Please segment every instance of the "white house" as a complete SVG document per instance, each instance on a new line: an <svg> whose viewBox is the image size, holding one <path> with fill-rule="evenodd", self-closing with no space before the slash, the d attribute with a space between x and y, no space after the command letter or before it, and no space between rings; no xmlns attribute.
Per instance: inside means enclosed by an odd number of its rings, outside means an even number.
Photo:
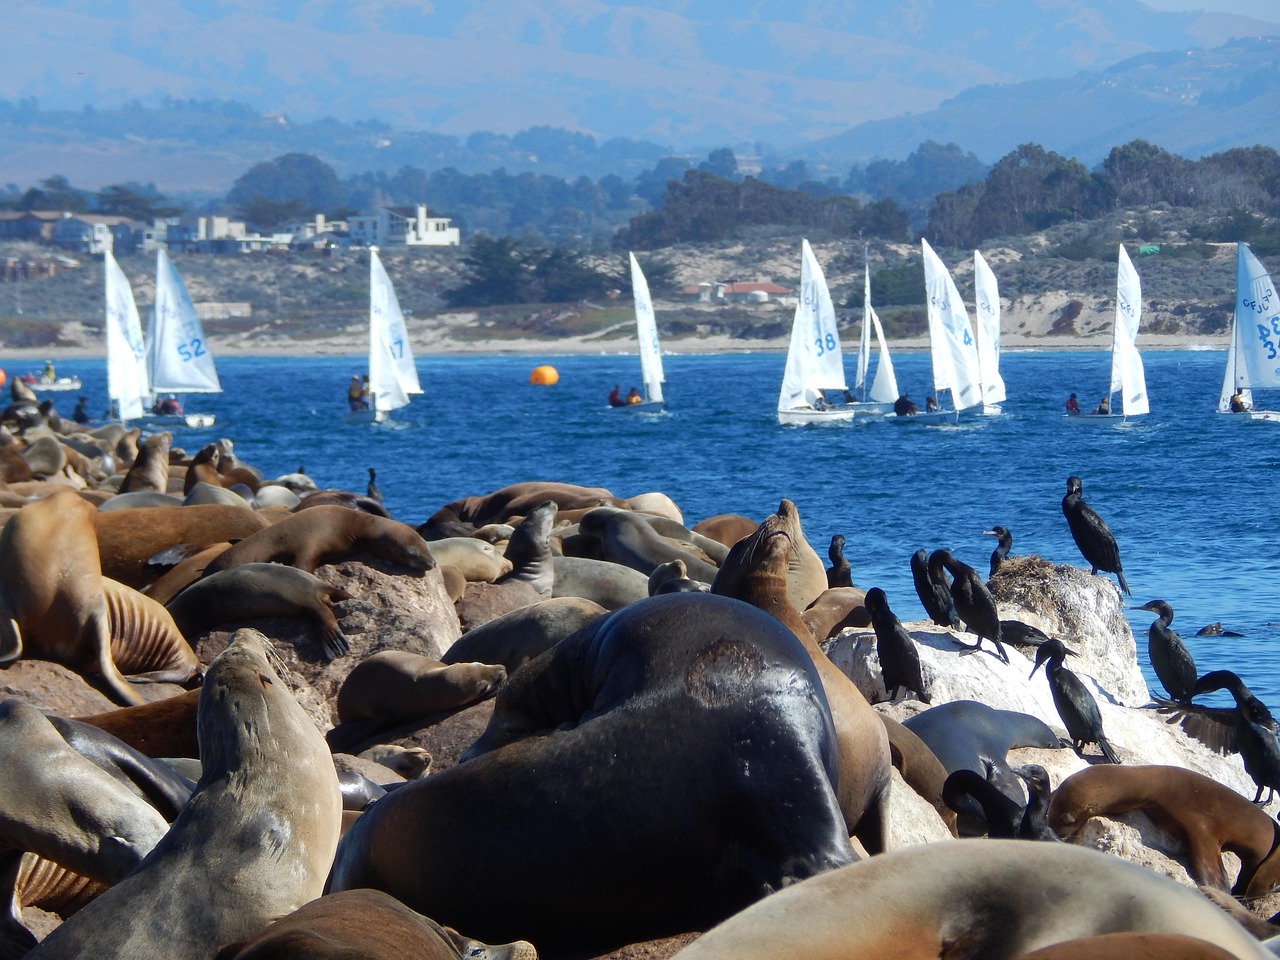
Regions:
<svg viewBox="0 0 1280 960"><path fill-rule="evenodd" d="M349 218L349 234L352 245L375 246L460 246L460 230L451 225L451 218L428 216L427 204L418 204L414 207L384 207L374 214Z"/></svg>

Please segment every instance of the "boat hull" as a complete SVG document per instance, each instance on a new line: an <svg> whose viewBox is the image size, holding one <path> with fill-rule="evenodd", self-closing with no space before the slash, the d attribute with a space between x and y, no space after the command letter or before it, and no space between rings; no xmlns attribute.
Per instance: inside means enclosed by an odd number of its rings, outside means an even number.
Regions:
<svg viewBox="0 0 1280 960"><path fill-rule="evenodd" d="M938 410L940 411L924 412L903 416L896 415L891 418L892 422L903 424L915 423L914 424L932 425L959 422L959 412L954 410Z"/></svg>
<svg viewBox="0 0 1280 960"><path fill-rule="evenodd" d="M779 410L777 414L779 423L785 425L800 425L812 423L827 423L851 421L854 417L854 410L838 408L827 410L805 409Z"/></svg>
<svg viewBox="0 0 1280 960"><path fill-rule="evenodd" d="M212 427L216 421L216 415L209 413L186 413L182 414L169 414L163 415L149 414L139 418L135 421L149 427L164 428L176 427L205 428Z"/></svg>
<svg viewBox="0 0 1280 960"><path fill-rule="evenodd" d="M83 387L80 378L70 377L60 377L53 380L47 380L43 378L37 378L32 382L28 382L28 386L38 392L55 392L79 390Z"/></svg>
<svg viewBox="0 0 1280 960"><path fill-rule="evenodd" d="M893 402L855 402L848 405L854 412L857 418L885 416L893 415Z"/></svg>
<svg viewBox="0 0 1280 960"><path fill-rule="evenodd" d="M1280 423L1280 411L1266 410L1250 410L1244 412L1244 418L1251 422L1261 422Z"/></svg>
<svg viewBox="0 0 1280 960"><path fill-rule="evenodd" d="M658 413L663 411L665 407L664 401L649 401L638 403L607 407L611 411L621 411L633 413Z"/></svg>
<svg viewBox="0 0 1280 960"><path fill-rule="evenodd" d="M1077 415L1063 415L1064 420L1074 423L1084 423L1096 425L1115 424L1124 422L1131 418L1119 413L1106 414L1084 413Z"/></svg>
<svg viewBox="0 0 1280 960"><path fill-rule="evenodd" d="M386 421L389 415L389 411L370 409L350 411L345 415L344 421L349 424L381 423Z"/></svg>

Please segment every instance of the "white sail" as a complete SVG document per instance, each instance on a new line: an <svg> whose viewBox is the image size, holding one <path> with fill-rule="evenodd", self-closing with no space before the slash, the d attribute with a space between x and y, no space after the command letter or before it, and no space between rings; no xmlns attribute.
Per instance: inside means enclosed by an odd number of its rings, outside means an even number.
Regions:
<svg viewBox="0 0 1280 960"><path fill-rule="evenodd" d="M147 347L151 389L153 393L175 392L221 392L213 357L208 347L200 320L182 279L162 246L157 251L156 298Z"/></svg>
<svg viewBox="0 0 1280 960"><path fill-rule="evenodd" d="M893 403L899 397L899 391L894 370L880 321L873 307L869 312L878 345L878 359L876 371L869 394L869 399L874 402Z"/></svg>
<svg viewBox="0 0 1280 960"><path fill-rule="evenodd" d="M871 339L871 330L870 319L872 312L869 273L869 266L865 261L865 250L864 253L864 302L863 321L860 336L855 377L855 390L861 391L866 381L869 367Z"/></svg>
<svg viewBox="0 0 1280 960"><path fill-rule="evenodd" d="M999 371L1000 341L1000 301L996 277L979 251L974 250L975 300L975 328L977 335L977 350L982 402L986 404L999 404L1006 399L1005 385Z"/></svg>
<svg viewBox="0 0 1280 960"><path fill-rule="evenodd" d="M370 392L374 395L374 409L385 413L409 404L409 395L422 393L403 315L390 279L375 249L370 250L370 341L369 364Z"/></svg>
<svg viewBox="0 0 1280 960"><path fill-rule="evenodd" d="M1122 397L1122 412L1126 416L1150 413L1146 389L1144 367L1136 345L1141 316L1141 286L1140 279L1123 245L1120 245L1118 258L1116 316L1113 335L1111 383L1108 391L1112 394L1120 390Z"/></svg>
<svg viewBox="0 0 1280 960"><path fill-rule="evenodd" d="M115 405L120 419L125 420L141 417L144 412L144 399L149 393L146 350L140 319L128 280L110 251L104 253L105 279L105 324L107 359L108 395Z"/></svg>
<svg viewBox="0 0 1280 960"><path fill-rule="evenodd" d="M1280 302L1272 278L1246 245L1242 241L1238 244L1236 301L1234 310L1232 340L1219 405L1219 411L1229 412L1231 395L1240 387L1244 400L1251 404L1251 388L1280 388Z"/></svg>
<svg viewBox="0 0 1280 960"><path fill-rule="evenodd" d="M802 240L801 283L785 370L778 403L778 412L822 406L822 390L846 390L842 356L834 309L823 273L807 240Z"/></svg>
<svg viewBox="0 0 1280 960"><path fill-rule="evenodd" d="M647 282L633 252L629 257L641 368L646 402L663 403L662 386L664 382L663 366L654 310Z"/></svg>
<svg viewBox="0 0 1280 960"><path fill-rule="evenodd" d="M933 364L935 392L950 388L955 409L962 410L976 405L982 401L979 389L978 361L976 348L965 308L949 272L926 241L922 238L931 357Z"/></svg>

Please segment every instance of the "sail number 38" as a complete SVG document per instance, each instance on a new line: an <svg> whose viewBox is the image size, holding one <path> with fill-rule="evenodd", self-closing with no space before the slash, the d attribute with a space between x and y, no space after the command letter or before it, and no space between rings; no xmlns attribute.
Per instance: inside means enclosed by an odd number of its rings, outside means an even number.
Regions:
<svg viewBox="0 0 1280 960"><path fill-rule="evenodd" d="M817 351L819 357L828 352L836 350L838 346L834 334L828 333L814 340Z"/></svg>

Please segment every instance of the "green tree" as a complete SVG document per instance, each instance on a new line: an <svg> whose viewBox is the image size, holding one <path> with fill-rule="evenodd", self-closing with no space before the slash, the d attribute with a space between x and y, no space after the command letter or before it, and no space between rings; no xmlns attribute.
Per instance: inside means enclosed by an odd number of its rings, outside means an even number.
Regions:
<svg viewBox="0 0 1280 960"><path fill-rule="evenodd" d="M708 159L699 165L698 169L726 180L736 180L740 179L739 167L733 150L729 148L718 148L708 153Z"/></svg>
<svg viewBox="0 0 1280 960"><path fill-rule="evenodd" d="M250 226L262 230L271 230L287 222L306 216L310 211L306 203L299 199L277 201L258 196L242 202L237 207L237 212Z"/></svg>
<svg viewBox="0 0 1280 960"><path fill-rule="evenodd" d="M40 188L31 188L24 192L17 205L19 210L52 210L76 213L85 212L88 208L88 193L73 187L64 175L55 175L40 181Z"/></svg>
<svg viewBox="0 0 1280 960"><path fill-rule="evenodd" d="M280 203L297 201L305 211L326 211L346 204L346 192L332 168L315 156L301 153L291 153L255 165L236 180L227 196L227 201L236 208L259 199Z"/></svg>
<svg viewBox="0 0 1280 960"><path fill-rule="evenodd" d="M135 220L148 221L161 217L174 216L179 209L165 203L165 198L153 190L144 192L127 185L117 184L106 187L95 195L95 205L98 212L128 217Z"/></svg>
<svg viewBox="0 0 1280 960"><path fill-rule="evenodd" d="M509 237L491 238L483 233L472 237L463 260L466 278L462 284L446 293L446 300L450 306L487 306L529 302L530 273L518 241Z"/></svg>

